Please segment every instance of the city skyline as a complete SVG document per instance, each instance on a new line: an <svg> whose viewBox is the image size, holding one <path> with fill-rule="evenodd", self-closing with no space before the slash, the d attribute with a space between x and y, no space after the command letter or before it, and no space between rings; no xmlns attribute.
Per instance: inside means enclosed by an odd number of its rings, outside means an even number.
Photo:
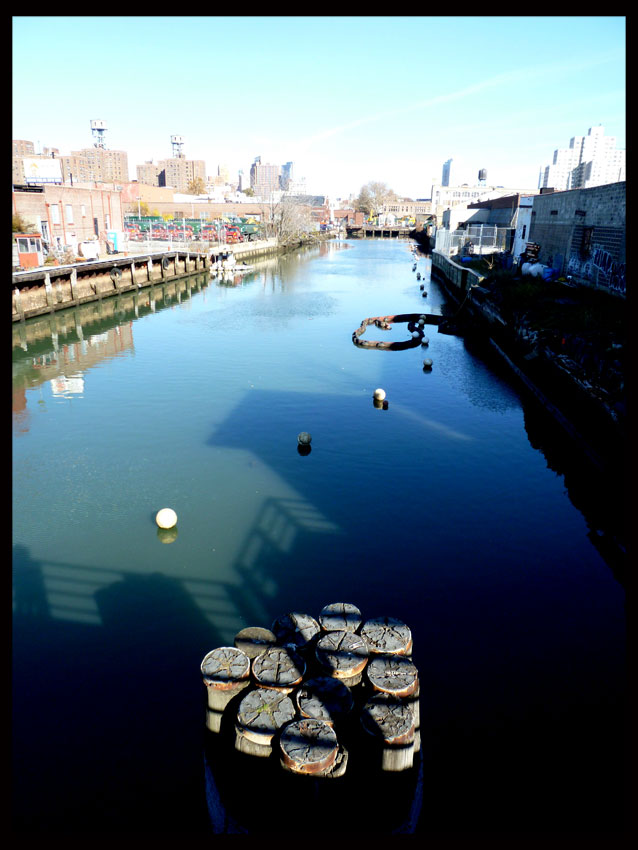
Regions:
<svg viewBox="0 0 638 850"><path fill-rule="evenodd" d="M479 169L487 169L487 183L536 191L540 169L550 162L555 149L599 124L625 148L625 20L623 16L527 17L256 17L13 17L13 138L33 140L37 147L58 147L63 154L93 145L90 121L105 120L107 149L127 151L130 179L136 178L136 165L171 157L171 135L183 136L185 158L205 161L207 176L226 165L234 182L260 155L263 163L293 163L296 176L305 178L308 192L346 198L371 180L385 182L400 196L429 197L432 182L440 182L442 165L451 158L459 182L476 183ZM44 78L54 82L64 78L66 89L34 100Z"/></svg>

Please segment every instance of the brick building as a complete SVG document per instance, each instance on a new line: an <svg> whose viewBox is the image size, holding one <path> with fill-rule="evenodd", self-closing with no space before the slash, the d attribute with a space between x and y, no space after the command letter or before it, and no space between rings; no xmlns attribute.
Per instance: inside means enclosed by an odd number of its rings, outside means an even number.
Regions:
<svg viewBox="0 0 638 850"><path fill-rule="evenodd" d="M622 294L626 293L625 274L626 250L626 183L622 181L590 188L577 189L534 196L531 217L530 240L540 245L539 260L558 269L560 273L571 275L575 281L608 289Z"/></svg>
<svg viewBox="0 0 638 850"><path fill-rule="evenodd" d="M14 186L12 194L12 212L17 214L37 232L41 233L45 248L71 246L75 248L77 243L98 237L101 251L106 251L106 230L123 230L123 212L121 200L121 192L112 185L104 184L94 188L63 185L46 184L35 186Z"/></svg>

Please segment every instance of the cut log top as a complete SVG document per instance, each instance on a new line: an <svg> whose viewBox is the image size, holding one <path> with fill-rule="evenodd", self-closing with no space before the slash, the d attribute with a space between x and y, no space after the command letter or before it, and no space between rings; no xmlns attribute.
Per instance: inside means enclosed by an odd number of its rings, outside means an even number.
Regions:
<svg viewBox="0 0 638 850"><path fill-rule="evenodd" d="M201 664L201 672L206 684L218 687L231 686L238 682L246 679L250 674L250 659L243 651L235 647L220 647L213 650L206 655Z"/></svg>
<svg viewBox="0 0 638 850"><path fill-rule="evenodd" d="M273 632L268 629L257 627L248 627L241 630L235 637L234 642L235 646L245 652L248 657L252 659L269 647L275 646L276 642L276 638Z"/></svg>
<svg viewBox="0 0 638 850"><path fill-rule="evenodd" d="M398 619L390 617L378 617L367 620L361 628L360 633L365 641L370 653L409 655L412 649L412 636L409 627Z"/></svg>
<svg viewBox="0 0 638 850"><path fill-rule="evenodd" d="M360 625L362 620L361 611L355 606L349 603L332 603L325 606L321 611L318 619L322 630L326 632L335 631L345 631L356 632Z"/></svg>
<svg viewBox="0 0 638 850"><path fill-rule="evenodd" d="M319 634L320 630L318 622L311 616L307 614L296 612L291 612L280 617L273 622L272 629L278 642L282 644L289 643L300 649L305 649L315 637Z"/></svg>
<svg viewBox="0 0 638 850"><path fill-rule="evenodd" d="M418 674L417 669L410 659L404 656L377 656L371 660L366 669L367 678L374 689L380 692L388 693L398 697L407 697L416 692L418 685Z"/></svg>
<svg viewBox="0 0 638 850"><path fill-rule="evenodd" d="M351 693L346 686L336 679L328 677L317 677L309 680L298 689L296 696L296 701L300 713L303 717L321 720L332 725L335 721L347 715L352 710L354 703Z"/></svg>
<svg viewBox="0 0 638 850"><path fill-rule="evenodd" d="M361 722L366 731L384 743L390 745L399 745L409 743L414 740L415 724L415 718L411 709L407 704L399 702L396 698L386 694L375 694L364 706L361 713Z"/></svg>
<svg viewBox="0 0 638 850"><path fill-rule="evenodd" d="M334 631L326 634L317 642L316 655L318 662L333 675L339 678L346 678L361 673L368 660L368 650L365 642L362 637L348 631Z"/></svg>
<svg viewBox="0 0 638 850"><path fill-rule="evenodd" d="M314 774L327 770L335 762L338 751L338 742L334 730L325 722L315 719L302 719L288 724L283 730L280 737L280 746L284 764L296 773Z"/></svg>
<svg viewBox="0 0 638 850"><path fill-rule="evenodd" d="M280 689L289 691L301 683L305 672L305 662L291 647L273 647L263 651L252 660L252 673L257 684L264 688Z"/></svg>
<svg viewBox="0 0 638 850"><path fill-rule="evenodd" d="M287 723L291 722L295 718L296 712L295 706L289 696L277 691L259 688L254 688L240 702L237 713L237 723L244 730L258 733L266 738L271 737Z"/></svg>

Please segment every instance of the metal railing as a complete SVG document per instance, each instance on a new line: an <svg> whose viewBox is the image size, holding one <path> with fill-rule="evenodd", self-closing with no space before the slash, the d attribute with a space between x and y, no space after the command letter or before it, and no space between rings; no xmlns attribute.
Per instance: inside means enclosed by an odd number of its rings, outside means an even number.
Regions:
<svg viewBox="0 0 638 850"><path fill-rule="evenodd" d="M491 225L470 225L465 229L452 231L444 229L437 229L436 234L435 250L448 257L456 255L465 256L473 254L490 254L509 250L514 229L507 227L499 227Z"/></svg>

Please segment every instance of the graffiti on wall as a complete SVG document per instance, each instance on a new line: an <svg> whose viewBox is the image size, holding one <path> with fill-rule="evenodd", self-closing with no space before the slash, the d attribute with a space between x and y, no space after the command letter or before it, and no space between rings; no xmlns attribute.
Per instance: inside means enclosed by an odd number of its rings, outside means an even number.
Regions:
<svg viewBox="0 0 638 850"><path fill-rule="evenodd" d="M575 254L571 255L567 264L567 273L584 279L601 286L605 286L612 290L622 293L626 292L626 267L625 263L614 260L612 255L604 247L593 245L591 255L585 260Z"/></svg>

